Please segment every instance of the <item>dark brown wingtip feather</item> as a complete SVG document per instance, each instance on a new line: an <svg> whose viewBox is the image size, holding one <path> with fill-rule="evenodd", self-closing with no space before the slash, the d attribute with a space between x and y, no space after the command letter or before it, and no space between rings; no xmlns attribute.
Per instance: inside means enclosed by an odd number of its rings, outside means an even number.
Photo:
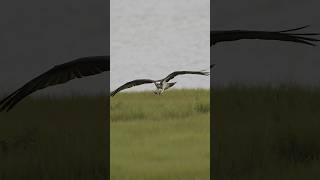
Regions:
<svg viewBox="0 0 320 180"><path fill-rule="evenodd" d="M112 91L110 94L111 98L112 97L117 93L114 91Z"/></svg>
<svg viewBox="0 0 320 180"><path fill-rule="evenodd" d="M279 31L274 31L277 32L281 32L281 33L295 31L307 28L308 27L310 27L310 25L304 25L306 26L302 26L297 28L290 29Z"/></svg>
<svg viewBox="0 0 320 180"><path fill-rule="evenodd" d="M12 98L18 94L21 89L19 89L14 92L10 94L3 99L1 100L0 105L0 112L5 111L7 112L11 109L13 108L8 108L10 105L12 101Z"/></svg>
<svg viewBox="0 0 320 180"><path fill-rule="evenodd" d="M304 26L292 29L285 30L281 31L277 31L280 33L286 35L294 40L292 41L305 44L313 46L318 46L315 44L311 42L316 42L320 41L320 40L315 38L305 37L306 36L315 36L320 35L319 33L287 33L290 32L295 31L307 28L308 27L310 27L310 25L306 25Z"/></svg>
<svg viewBox="0 0 320 180"><path fill-rule="evenodd" d="M316 42L320 41L319 39L314 38L310 38L293 35L289 35L293 38L293 42L296 42L305 44L313 46L318 46L314 43L311 42Z"/></svg>

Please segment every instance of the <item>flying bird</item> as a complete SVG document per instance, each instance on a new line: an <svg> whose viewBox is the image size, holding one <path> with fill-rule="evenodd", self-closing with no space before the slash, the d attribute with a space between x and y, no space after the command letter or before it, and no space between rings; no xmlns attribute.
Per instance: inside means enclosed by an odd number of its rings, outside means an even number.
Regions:
<svg viewBox="0 0 320 180"><path fill-rule="evenodd" d="M8 111L12 109L15 105L27 96L36 91L47 87L65 83L73 79L78 78L94 75L107 71L110 71L110 56L90 56L88 57L82 57L63 64L57 65L52 68L44 73L33 79L9 95L0 102L0 111L4 111L4 110Z"/></svg>
<svg viewBox="0 0 320 180"><path fill-rule="evenodd" d="M240 30L218 31L210 31L210 46L212 46L220 42L230 41L234 41L244 39L253 39L268 40L272 40L285 41L299 43L315 46L314 42L320 41L319 39L309 37L311 36L320 35L317 33L296 33L296 31L303 29L308 27L309 26L304 26L302 27L279 31L260 31Z"/></svg>
<svg viewBox="0 0 320 180"><path fill-rule="evenodd" d="M48 87L64 83L76 78L80 78L101 73L105 71L110 71L110 56L91 56L89 57L84 57L59 65L55 66L51 69L28 82L23 86L5 98L0 103L0 111L9 111L18 103L27 96L38 90ZM316 33L292 33L295 31L303 29L309 26L304 26L298 28L280 31L250 31L242 30L220 31L210 31L210 47L220 42L241 40L242 39L252 39L273 40L286 41L311 45L314 46L314 42L320 41L309 36L320 35ZM157 89L154 93L161 94L167 89L173 86L176 82L171 83L167 82L179 74L192 74L209 75L209 72L197 71L177 71L172 73L165 78L161 80L140 79L129 82L123 85L111 93L111 97L120 91L124 89L143 84L154 83ZM210 69L215 66L214 65L210 65Z"/></svg>
<svg viewBox="0 0 320 180"><path fill-rule="evenodd" d="M177 71L173 72L164 78L159 80L143 79L139 79L128 82L121 86L115 90L111 92L110 96L114 96L119 92L125 89L140 85L145 84L154 83L155 87L156 85L156 90L153 92L158 95L159 95L163 93L163 92L176 84L176 82L169 82L170 80L179 75L190 74L204 75L207 76L211 73L204 71Z"/></svg>

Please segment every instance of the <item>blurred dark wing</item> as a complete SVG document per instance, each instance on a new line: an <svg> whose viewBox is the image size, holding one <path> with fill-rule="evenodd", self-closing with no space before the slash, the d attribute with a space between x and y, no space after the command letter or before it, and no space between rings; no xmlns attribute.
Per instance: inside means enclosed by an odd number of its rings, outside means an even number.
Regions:
<svg viewBox="0 0 320 180"><path fill-rule="evenodd" d="M93 56L91 57L87 57L79 58L64 64L58 65L54 67L48 71L33 79L17 90L5 98L0 102L1 111L5 110L8 111L14 107L17 103L27 96L36 91L47 87L67 82L75 78L80 78L97 74L110 70L109 56Z"/></svg>
<svg viewBox="0 0 320 180"><path fill-rule="evenodd" d="M169 81L174 78L174 77L178 75L189 74L193 74L204 75L208 76L209 74L209 72L201 71L176 71L170 74L166 77L165 76L164 81L168 82Z"/></svg>
<svg viewBox="0 0 320 180"><path fill-rule="evenodd" d="M111 91L111 96L113 96L119 92L125 89L140 85L144 84L153 83L154 83L154 80L146 79L136 79L138 80L134 80L126 83L118 88L112 92Z"/></svg>
<svg viewBox="0 0 320 180"><path fill-rule="evenodd" d="M315 38L310 38L310 36L320 35L317 33L293 33L291 32L306 28L309 26L304 26L298 28L280 31L246 31L242 30L220 31L211 31L210 34L210 46L214 45L217 43L227 41L232 41L244 39L252 39L273 40L286 41L305 44L315 46L314 42L320 41L320 40L319 40Z"/></svg>

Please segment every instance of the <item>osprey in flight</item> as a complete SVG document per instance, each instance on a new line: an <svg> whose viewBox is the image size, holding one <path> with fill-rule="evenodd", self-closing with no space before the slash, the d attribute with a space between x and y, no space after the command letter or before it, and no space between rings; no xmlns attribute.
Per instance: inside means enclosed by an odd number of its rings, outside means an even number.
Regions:
<svg viewBox="0 0 320 180"><path fill-rule="evenodd" d="M85 57L79 58L63 64L55 66L49 70L37 77L28 82L23 86L5 98L0 102L0 111L4 110L8 111L14 107L17 103L27 96L36 91L47 87L68 82L69 81L76 78L80 78L97 74L110 70L110 56L91 56L89 57Z"/></svg>
<svg viewBox="0 0 320 180"><path fill-rule="evenodd" d="M91 57L87 57L79 58L64 64L58 65L28 82L23 86L5 98L0 103L0 111L4 110L8 111L14 107L19 102L27 96L36 91L47 87L68 82L69 81L76 78L80 78L101 73L105 71L110 71L110 56L93 56ZM320 35L316 33L292 33L295 31L303 29L309 26L302 26L304 27L280 31L248 31L242 30L220 31L210 31L210 47L220 42L233 41L243 39L254 39L271 40L286 41L311 45L320 40L313 38L309 36ZM114 95L123 89L118 89L122 87L128 88L137 85L148 83L155 83L158 95L175 84L173 83L167 83L167 81L160 81L156 82L152 80L147 80L136 80L128 83L120 87L110 95ZM213 64L209 67L212 68Z"/></svg>
<svg viewBox="0 0 320 180"><path fill-rule="evenodd" d="M314 42L320 41L320 40L313 38L309 36L320 35L317 33L294 33L297 31L305 28L309 26L304 26L302 27L279 31L257 31L241 30L219 31L211 31L210 34L210 46L212 46L219 42L234 41L244 39L252 39L271 40L286 41L305 44L315 46Z"/></svg>
<svg viewBox="0 0 320 180"><path fill-rule="evenodd" d="M248 39L273 40L281 41L285 41L304 44L315 46L314 42L316 42L320 41L320 40L315 38L311 38L310 36L320 35L320 34L316 33L294 33L297 31L308 27L310 26L304 26L302 27L279 31L260 31L240 30L218 31L210 31L210 46L212 46L220 42L235 41L237 40ZM215 65L210 65L210 69L211 68Z"/></svg>
<svg viewBox="0 0 320 180"><path fill-rule="evenodd" d="M112 92L111 93L110 95L113 96L117 94L119 92L125 89L133 87L139 85L145 84L152 83L156 86L156 91L155 89L154 93L159 95L163 93L164 91L173 86L177 83L175 82L168 82L176 76L186 74L193 74L209 76L209 72L201 71L176 71L174 72L173 72L164 78L159 80L143 79L139 79L128 82L118 88Z"/></svg>

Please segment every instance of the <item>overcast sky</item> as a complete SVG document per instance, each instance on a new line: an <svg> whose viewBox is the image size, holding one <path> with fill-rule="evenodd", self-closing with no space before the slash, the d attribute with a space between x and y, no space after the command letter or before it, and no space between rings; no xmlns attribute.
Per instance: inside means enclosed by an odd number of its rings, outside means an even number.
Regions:
<svg viewBox="0 0 320 180"><path fill-rule="evenodd" d="M214 81L216 84L245 83L255 83L261 84L270 83L275 84L293 82L304 84L315 85L319 83L320 79L320 47L313 47L297 44L291 44L286 42L264 41L256 41L248 40L246 41L230 42L217 45L211 49L211 53L212 61L217 64L214 73ZM242 29L247 30L282 30L307 25L311 25L311 27L300 32L320 32L320 15L319 10L320 2L316 0L305 1L293 0L261 0L257 1L251 0L226 0L222 1L211 1L211 29L220 30Z"/></svg>
<svg viewBox="0 0 320 180"><path fill-rule="evenodd" d="M42 1L44 0L14 1L5 0L1 2L0 11L0 25L1 29L0 38L0 57L1 61L0 70L0 93L8 92L16 89L29 80L58 64L66 62L78 57L96 55L104 55L109 54L109 47L107 47L109 40L108 36L109 32L108 12L107 1L103 0L68 0ZM100 93L106 90L107 82L106 74L102 74L96 76L78 80L59 86L42 90L40 94L55 93L92 93L90 94Z"/></svg>

